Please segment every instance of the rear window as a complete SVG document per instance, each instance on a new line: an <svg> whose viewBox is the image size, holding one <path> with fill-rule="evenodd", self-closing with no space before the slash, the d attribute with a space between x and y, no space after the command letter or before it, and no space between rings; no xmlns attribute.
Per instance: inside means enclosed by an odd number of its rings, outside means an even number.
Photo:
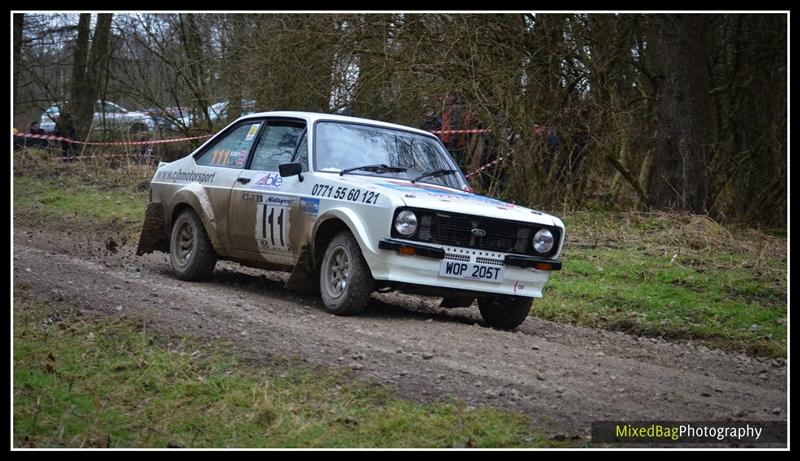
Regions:
<svg viewBox="0 0 800 461"><path fill-rule="evenodd" d="M209 147L196 158L196 163L200 165L224 167L229 168L244 168L246 163L248 154L257 134L262 121L254 121L256 122L245 123L238 126L229 133Z"/></svg>

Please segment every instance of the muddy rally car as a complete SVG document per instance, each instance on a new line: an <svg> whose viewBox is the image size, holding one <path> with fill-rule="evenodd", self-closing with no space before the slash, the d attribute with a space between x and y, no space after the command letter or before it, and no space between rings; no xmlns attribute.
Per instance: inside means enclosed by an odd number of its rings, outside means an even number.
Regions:
<svg viewBox="0 0 800 461"><path fill-rule="evenodd" d="M426 131L387 123L344 116L297 112L254 113L238 119L186 157L170 163L161 162L151 182L150 198L137 254L164 251L177 278L199 281L211 274L218 259L232 260L251 267L290 272L288 288L319 293L328 312L348 316L365 310L372 292L395 290L443 298L442 307L467 307L477 298L482 317L489 326L511 330L525 320L535 297L540 297L551 271L561 269L559 258L565 237L563 221L547 214L471 193L466 179L439 139Z"/></svg>

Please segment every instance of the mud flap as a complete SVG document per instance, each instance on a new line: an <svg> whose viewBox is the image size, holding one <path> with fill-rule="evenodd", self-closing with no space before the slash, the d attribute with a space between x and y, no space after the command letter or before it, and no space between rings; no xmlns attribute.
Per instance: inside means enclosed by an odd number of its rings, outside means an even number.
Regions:
<svg viewBox="0 0 800 461"><path fill-rule="evenodd" d="M319 295L319 278L317 273L314 269L313 259L308 246L304 245L301 249L298 259L285 285L285 288L294 291L304 294L315 295Z"/></svg>
<svg viewBox="0 0 800 461"><path fill-rule="evenodd" d="M473 303L473 301L477 298L473 297L444 297L439 307L447 308L468 307Z"/></svg>
<svg viewBox="0 0 800 461"><path fill-rule="evenodd" d="M159 202L150 202L147 207L145 214L145 219L136 252L139 256L156 251L160 251L165 253L169 253L169 243L163 218L163 205Z"/></svg>

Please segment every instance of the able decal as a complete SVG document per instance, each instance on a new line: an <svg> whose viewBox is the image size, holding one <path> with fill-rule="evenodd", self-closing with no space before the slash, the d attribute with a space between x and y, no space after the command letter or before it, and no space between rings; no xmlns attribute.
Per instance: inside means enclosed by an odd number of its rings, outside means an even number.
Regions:
<svg viewBox="0 0 800 461"><path fill-rule="evenodd" d="M259 189L277 190L280 189L283 182L283 179L278 172L274 173L270 173L257 176L257 178L252 185L252 187Z"/></svg>

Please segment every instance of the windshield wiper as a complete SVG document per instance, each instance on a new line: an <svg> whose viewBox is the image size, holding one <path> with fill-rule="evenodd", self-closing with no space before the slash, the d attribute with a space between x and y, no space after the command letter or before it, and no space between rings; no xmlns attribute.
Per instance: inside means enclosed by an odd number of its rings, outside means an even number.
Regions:
<svg viewBox="0 0 800 461"><path fill-rule="evenodd" d="M454 174L458 172L458 170L450 169L439 169L437 170L431 171L423 174L411 180L411 183L414 183L419 180L428 177L435 177Z"/></svg>
<svg viewBox="0 0 800 461"><path fill-rule="evenodd" d="M384 164L373 164L371 165L366 165L344 169L339 172L340 176L353 171L360 170L364 170L374 172L380 174L391 172L404 172L408 169L404 167L399 167L391 166Z"/></svg>

